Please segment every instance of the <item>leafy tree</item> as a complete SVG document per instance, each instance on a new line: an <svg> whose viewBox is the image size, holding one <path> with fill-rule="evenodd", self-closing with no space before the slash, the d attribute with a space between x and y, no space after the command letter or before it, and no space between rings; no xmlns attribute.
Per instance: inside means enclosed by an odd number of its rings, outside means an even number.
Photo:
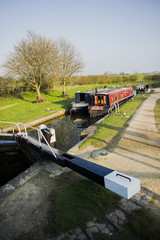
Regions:
<svg viewBox="0 0 160 240"><path fill-rule="evenodd" d="M21 78L35 90L36 90L38 97L40 97L40 87L45 84L47 80L53 76L57 65L57 50L56 45L54 41L45 37L43 37L32 32L27 32L27 38L23 39L14 46L14 51L10 53L4 65L7 75L11 76L11 77L16 79Z"/></svg>
<svg viewBox="0 0 160 240"><path fill-rule="evenodd" d="M63 95L65 92L65 88L68 83L69 83L71 76L82 71L84 64L80 55L80 54L77 53L75 48L74 45L62 38L57 41L58 55L58 66L57 77L59 81L63 88Z"/></svg>

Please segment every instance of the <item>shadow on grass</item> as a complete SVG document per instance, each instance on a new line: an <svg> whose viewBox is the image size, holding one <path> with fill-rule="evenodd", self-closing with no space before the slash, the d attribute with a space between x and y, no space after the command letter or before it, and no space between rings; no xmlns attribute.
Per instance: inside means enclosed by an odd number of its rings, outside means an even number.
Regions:
<svg viewBox="0 0 160 240"><path fill-rule="evenodd" d="M100 129L101 127L104 128L111 129L112 130L116 130L117 132L121 131L122 128L120 127L118 127L106 124L102 123L100 125Z"/></svg>
<svg viewBox="0 0 160 240"><path fill-rule="evenodd" d="M54 101L56 102L52 101L52 103L54 103L56 105L60 105L62 108L67 109L65 108L70 108L71 107L71 103L73 100L73 98L68 98L70 99L65 99L58 101Z"/></svg>

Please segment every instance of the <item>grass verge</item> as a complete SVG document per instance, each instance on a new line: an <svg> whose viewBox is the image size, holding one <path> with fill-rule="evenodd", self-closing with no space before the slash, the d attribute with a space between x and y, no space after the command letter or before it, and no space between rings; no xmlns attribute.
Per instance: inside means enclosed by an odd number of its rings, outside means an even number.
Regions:
<svg viewBox="0 0 160 240"><path fill-rule="evenodd" d="M61 187L59 187L52 192L51 198L53 202L53 207L50 213L51 223L49 227L50 231L55 235L57 235L63 232L67 232L76 228L79 227L82 229L85 228L87 222L92 220L96 216L99 221L104 220L107 210L112 211L118 204L120 197L112 192L97 184L87 179L81 179L81 180L73 182Z"/></svg>
<svg viewBox="0 0 160 240"><path fill-rule="evenodd" d="M156 103L155 112L156 120L158 129L160 130L160 99L158 99Z"/></svg>
<svg viewBox="0 0 160 240"><path fill-rule="evenodd" d="M106 148L111 151L117 143L117 142L121 136L124 130L128 125L128 122L131 118L135 112L136 110L148 96L149 95L144 95L140 94L135 97L133 101L130 100L130 101L126 103L120 108L120 112L116 114L112 114L109 118L105 119L99 126L98 124L98 128L95 134L86 141L81 145L81 148L85 148L86 146L91 145L95 147L96 148ZM126 113L126 117L123 116L123 113Z"/></svg>

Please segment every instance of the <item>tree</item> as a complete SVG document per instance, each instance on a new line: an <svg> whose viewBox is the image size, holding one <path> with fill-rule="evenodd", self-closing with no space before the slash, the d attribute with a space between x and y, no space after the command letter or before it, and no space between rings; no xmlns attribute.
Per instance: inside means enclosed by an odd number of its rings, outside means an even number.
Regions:
<svg viewBox="0 0 160 240"><path fill-rule="evenodd" d="M56 44L51 40L36 34L32 32L28 32L27 38L22 40L14 46L14 51L10 53L4 65L7 74L13 78L20 78L27 82L32 88L32 89L36 90L38 97L40 97L40 88L49 78L53 76L54 73L57 66L57 51Z"/></svg>
<svg viewBox="0 0 160 240"><path fill-rule="evenodd" d="M70 80L70 77L76 73L80 73L84 66L84 64L80 55L80 54L77 53L75 48L74 45L64 39L60 39L57 41L58 55L58 67L57 76L59 81L63 88L63 95L65 92L65 88L67 84Z"/></svg>

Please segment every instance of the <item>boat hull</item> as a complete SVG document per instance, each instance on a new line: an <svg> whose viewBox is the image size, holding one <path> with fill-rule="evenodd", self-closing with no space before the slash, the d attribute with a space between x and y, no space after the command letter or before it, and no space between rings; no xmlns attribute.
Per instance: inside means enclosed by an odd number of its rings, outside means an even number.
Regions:
<svg viewBox="0 0 160 240"><path fill-rule="evenodd" d="M117 112L118 111L119 113L119 107L123 104L128 101L132 98L133 98L133 95L130 96L126 98L111 105L110 105L103 107L102 106L100 107L90 106L88 112L89 110L89 113L90 117L94 117L103 116L110 113L114 110Z"/></svg>
<svg viewBox="0 0 160 240"><path fill-rule="evenodd" d="M103 116L107 114L108 114L108 110L89 110L89 114L91 118L94 118L99 116Z"/></svg>
<svg viewBox="0 0 160 240"><path fill-rule="evenodd" d="M70 114L73 115L84 114L88 114L88 106L85 106L81 107L71 107L69 111Z"/></svg>

